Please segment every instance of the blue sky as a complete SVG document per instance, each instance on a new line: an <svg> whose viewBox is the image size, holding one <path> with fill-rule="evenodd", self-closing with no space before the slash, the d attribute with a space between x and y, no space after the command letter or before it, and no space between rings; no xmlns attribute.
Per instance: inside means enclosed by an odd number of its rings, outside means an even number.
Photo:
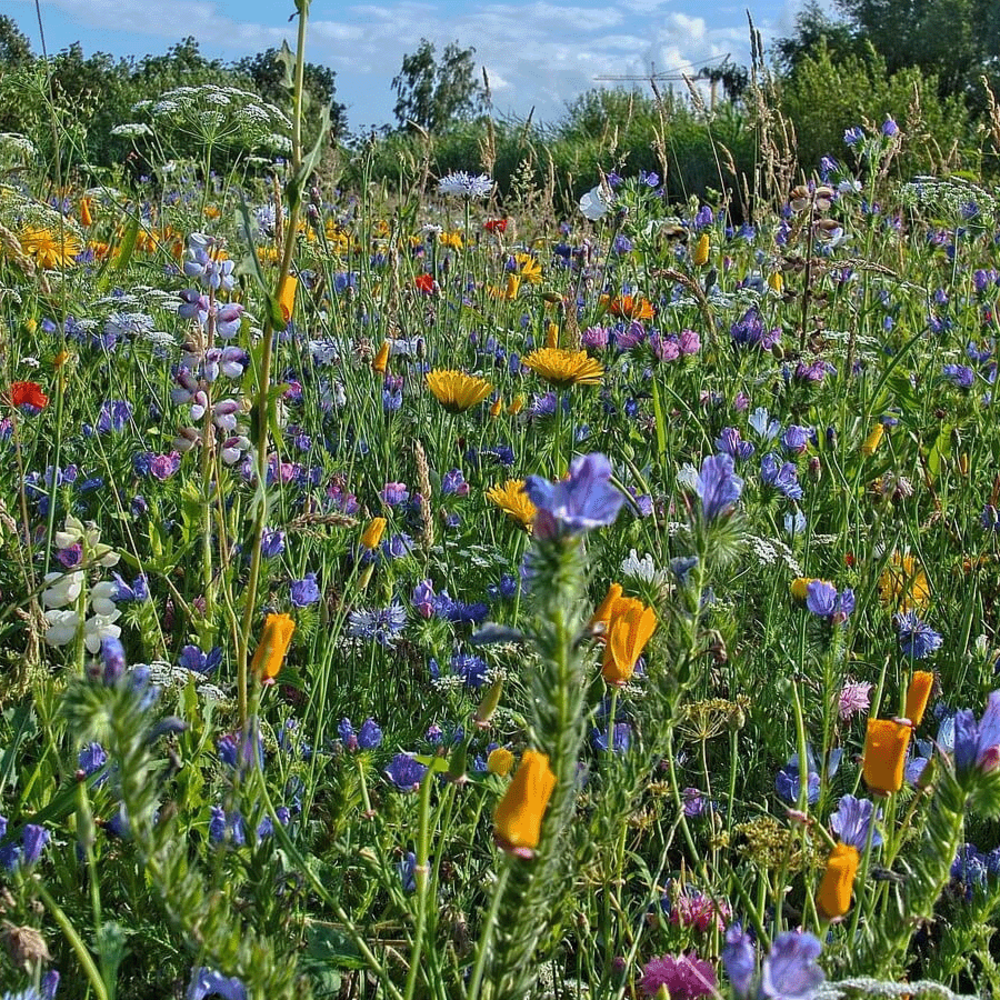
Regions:
<svg viewBox="0 0 1000 1000"><path fill-rule="evenodd" d="M506 0L470 4L459 0L386 0L354 3L335 0L313 0L306 58L337 70L338 98L347 104L351 130L391 121L394 98L390 85L404 54L415 50L422 36L436 43L439 50L453 40L476 48L476 59L488 71L497 112L526 116L534 106L536 120L555 120L574 96L597 84L595 76L647 74L652 64L659 72L727 55L745 65L749 59L746 5L726 1L713 5L692 0L572 0ZM205 55L230 60L278 45L286 38L294 47L293 1L285 0L41 0L47 47L51 53L79 40L87 54L99 49L117 56L159 53L186 35L196 36ZM766 41L790 32L800 0L750 0L749 8ZM34 0L8 0L3 4L40 52Z"/></svg>

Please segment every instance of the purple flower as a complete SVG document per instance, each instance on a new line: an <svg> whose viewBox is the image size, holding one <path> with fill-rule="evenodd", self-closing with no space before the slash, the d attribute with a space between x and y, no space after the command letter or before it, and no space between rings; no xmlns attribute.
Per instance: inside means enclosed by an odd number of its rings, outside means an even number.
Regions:
<svg viewBox="0 0 1000 1000"><path fill-rule="evenodd" d="M78 767L87 776L92 775L106 764L108 756L101 744L97 742L92 742L80 750L78 757ZM95 786L106 780L106 775L95 782Z"/></svg>
<svg viewBox="0 0 1000 1000"><path fill-rule="evenodd" d="M387 482L384 487L381 494L381 498L389 507L394 507L407 501L410 496L405 483L397 482Z"/></svg>
<svg viewBox="0 0 1000 1000"><path fill-rule="evenodd" d="M164 481L174 475L179 470L181 457L179 452L175 451L168 454L154 455L149 462L149 474L160 481Z"/></svg>
<svg viewBox="0 0 1000 1000"><path fill-rule="evenodd" d="M869 830L873 819L874 805L870 800L859 799L849 794L843 796L840 800L837 811L830 816L830 827L836 837L846 845L852 846L861 851L867 846ZM883 840L877 830L872 833L872 846L879 846Z"/></svg>
<svg viewBox="0 0 1000 1000"><path fill-rule="evenodd" d="M822 948L820 941L813 934L794 931L789 931L778 936L773 942L770 952L763 962L761 982L761 996L773 1000L809 1000L825 979L825 974L816 962Z"/></svg>
<svg viewBox="0 0 1000 1000"><path fill-rule="evenodd" d="M397 870L399 874L403 889L407 892L413 892L416 888L415 876L416 860L415 852L409 851L397 865Z"/></svg>
<svg viewBox="0 0 1000 1000"><path fill-rule="evenodd" d="M957 387L963 389L969 389L973 386L975 379L975 373L973 369L967 366L952 364L948 364L943 367L943 375Z"/></svg>
<svg viewBox="0 0 1000 1000"><path fill-rule="evenodd" d="M486 681L488 667L485 661L481 658L472 654L455 653L452 657L450 664L452 674L462 678L466 686L475 689L481 687Z"/></svg>
<svg viewBox="0 0 1000 1000"><path fill-rule="evenodd" d="M534 524L535 537L542 540L553 539L564 533L576 534L613 523L625 499L624 494L610 483L612 469L608 458L599 452L573 459L568 479L553 483L539 476L528 476L524 489L538 510Z"/></svg>
<svg viewBox="0 0 1000 1000"><path fill-rule="evenodd" d="M436 597L431 580L421 580L414 588L411 595L411 603L422 618L429 619L434 615L435 606L434 601Z"/></svg>
<svg viewBox="0 0 1000 1000"><path fill-rule="evenodd" d="M293 606L300 608L319 601L321 597L321 592L316 581L316 575L313 571L300 580L293 580L290 585L290 601Z"/></svg>
<svg viewBox="0 0 1000 1000"><path fill-rule="evenodd" d="M812 437L812 428L792 424L781 437L781 444L787 451L793 454L801 454L807 449Z"/></svg>
<svg viewBox="0 0 1000 1000"><path fill-rule="evenodd" d="M384 772L391 782L401 791L409 792L418 790L426 772L427 768L412 756L404 753L400 753L394 757L386 767Z"/></svg>
<svg viewBox="0 0 1000 1000"><path fill-rule="evenodd" d="M806 604L809 611L813 614L826 619L835 624L841 624L846 621L855 608L855 601L853 590L849 588L838 594L837 589L827 582L820 580L813 580L807 586L807 593Z"/></svg>
<svg viewBox="0 0 1000 1000"><path fill-rule="evenodd" d="M761 459L761 478L763 483L776 489L789 499L798 500L803 497L803 490L797 479L797 469L794 463L788 462L779 465L779 457L773 453L769 453Z"/></svg>
<svg viewBox="0 0 1000 1000"><path fill-rule="evenodd" d="M373 718L369 717L362 724L357 736L358 747L363 750L368 750L375 749L381 744L383 737L382 731Z"/></svg>
<svg viewBox="0 0 1000 1000"><path fill-rule="evenodd" d="M764 350L769 350L780 340L780 329L776 328L769 331L765 330L764 324L757 309L752 307L737 321L731 325L730 334L734 343L740 346L758 347Z"/></svg>
<svg viewBox="0 0 1000 1000"><path fill-rule="evenodd" d="M686 329L682 330L678 338L678 344L681 355L693 355L700 351L701 344L699 335L694 331Z"/></svg>
<svg viewBox="0 0 1000 1000"><path fill-rule="evenodd" d="M799 762L799 757L796 753L790 759L783 769L778 772L775 781L775 790L781 798L790 803L796 803L799 797L801 785ZM811 804L818 802L820 791L820 775L813 769L811 759L807 779L807 801Z"/></svg>
<svg viewBox="0 0 1000 1000"><path fill-rule="evenodd" d="M734 473L734 459L726 453L707 457L704 461L696 481L696 492L702 503L702 513L705 520L710 523L719 517L730 514L742 492L745 481Z"/></svg>
<svg viewBox="0 0 1000 1000"><path fill-rule="evenodd" d="M954 724L954 759L957 772L962 776L974 769L985 771L994 770L1000 763L1000 691L994 691L989 696L986 709L981 720L977 722L972 710L961 710L956 713Z"/></svg>
<svg viewBox="0 0 1000 1000"><path fill-rule="evenodd" d="M755 952L749 935L744 931L739 923L733 923L726 931L726 941L721 957L727 975L738 997L744 998L749 995L751 983L756 967Z"/></svg>
<svg viewBox="0 0 1000 1000"><path fill-rule="evenodd" d="M244 820L238 810L234 810L228 813L222 808L218 806L212 806L210 810L209 837L211 844L216 845L228 840L236 846L244 846L246 841Z"/></svg>
<svg viewBox="0 0 1000 1000"><path fill-rule="evenodd" d="M44 849L52 836L44 827L34 824L27 824L23 831L23 852L21 858L22 863L29 866L34 864L39 860Z"/></svg>
<svg viewBox="0 0 1000 1000"><path fill-rule="evenodd" d="M373 640L386 647L393 646L396 638L404 629L406 622L406 613L402 605L395 603L384 609L369 609L359 608L351 611L348 617L347 634L352 637Z"/></svg>
<svg viewBox="0 0 1000 1000"><path fill-rule="evenodd" d="M266 558L273 558L282 554L285 548L285 533L279 529L265 529L262 534L261 545L261 554Z"/></svg>
<svg viewBox="0 0 1000 1000"><path fill-rule="evenodd" d="M893 137L899 133L899 129L897 124L891 116L887 114L886 119L881 126L881 132L884 137Z"/></svg>
<svg viewBox="0 0 1000 1000"><path fill-rule="evenodd" d="M202 967L193 971L192 978L186 994L186 1000L205 1000L210 997L220 997L224 1000L247 1000L248 996L246 988L237 977L226 978L218 971Z"/></svg>
<svg viewBox="0 0 1000 1000"><path fill-rule="evenodd" d="M469 484L465 481L463 473L461 469L455 468L444 474L442 478L441 487L442 493L446 495L455 495L461 497L467 496L470 490Z"/></svg>
<svg viewBox="0 0 1000 1000"><path fill-rule="evenodd" d="M661 987L665 987L670 1000L697 1000L714 994L717 980L711 965L691 952L687 955L673 956L666 955L649 961L644 968L640 986L644 995L651 998L656 996Z"/></svg>
<svg viewBox="0 0 1000 1000"><path fill-rule="evenodd" d="M122 430L131 419L133 414L133 408L129 402L121 400L111 400L103 403L97 422L96 428L99 433L117 432Z"/></svg>
<svg viewBox="0 0 1000 1000"><path fill-rule="evenodd" d="M734 427L728 427L723 429L715 443L720 452L730 455L735 460L745 460L752 456L756 449L752 442L742 440L740 430Z"/></svg>
<svg viewBox="0 0 1000 1000"><path fill-rule="evenodd" d="M863 129L859 126L855 126L845 130L843 137L844 142L847 146L852 148L856 146L864 140L865 136Z"/></svg>
<svg viewBox="0 0 1000 1000"><path fill-rule="evenodd" d="M209 673L216 669L222 660L222 647L215 647L206 654L199 647L192 645L185 645L182 649L178 660L179 665L193 672L205 674Z"/></svg>
<svg viewBox="0 0 1000 1000"><path fill-rule="evenodd" d="M631 744L631 728L629 724L624 722L617 722L614 727L613 752L626 752ZM609 748L607 727L603 730L596 728L591 732L591 744L597 751L606 752Z"/></svg>

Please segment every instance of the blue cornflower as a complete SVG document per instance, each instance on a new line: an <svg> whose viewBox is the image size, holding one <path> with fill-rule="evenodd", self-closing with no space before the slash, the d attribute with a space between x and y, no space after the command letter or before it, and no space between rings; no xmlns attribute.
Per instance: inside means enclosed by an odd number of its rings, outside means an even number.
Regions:
<svg viewBox="0 0 1000 1000"><path fill-rule="evenodd" d="M797 469L794 463L789 462L781 463L779 457L773 453L769 453L761 459L761 478L764 484L776 489L789 499L798 500L802 498L804 494L802 488L797 479Z"/></svg>
<svg viewBox="0 0 1000 1000"><path fill-rule="evenodd" d="M537 509L534 525L535 539L546 540L553 539L562 534L578 534L613 523L625 499L624 494L611 484L612 467L607 457L599 452L573 459L568 479L553 483L539 476L528 476L524 489Z"/></svg>
<svg viewBox="0 0 1000 1000"><path fill-rule="evenodd" d="M488 669L486 662L481 658L472 654L457 653L452 656L450 666L453 674L462 678L466 686L474 689L482 686L486 681Z"/></svg>
<svg viewBox="0 0 1000 1000"><path fill-rule="evenodd" d="M943 637L928 625L919 619L915 612L910 611L896 616L896 622L899 632L899 638L901 649L904 655L916 659L923 659L939 648L943 642Z"/></svg>
<svg viewBox="0 0 1000 1000"><path fill-rule="evenodd" d="M707 457L703 462L696 483L696 492L702 503L702 513L705 520L710 522L721 516L731 513L742 492L744 481L734 473L734 460L730 455L720 454Z"/></svg>
<svg viewBox="0 0 1000 1000"><path fill-rule="evenodd" d="M384 646L389 647L393 646L396 638L402 631L406 623L406 612L401 604L395 603L384 609L356 609L349 614L347 632L349 636L375 641Z"/></svg>
<svg viewBox="0 0 1000 1000"><path fill-rule="evenodd" d="M290 601L293 606L300 608L319 601L321 597L321 592L316 580L316 573L310 571L302 580L293 580L290 585Z"/></svg>
<svg viewBox="0 0 1000 1000"><path fill-rule="evenodd" d="M742 440L739 429L734 427L728 427L723 429L715 443L720 452L730 455L735 460L745 460L752 456L756 449L752 442Z"/></svg>
<svg viewBox="0 0 1000 1000"><path fill-rule="evenodd" d="M869 829L873 820L874 806L870 800L864 800L848 794L841 797L837 811L830 816L830 827L834 834L842 843L854 847L860 851L867 846ZM872 846L879 846L882 842L882 836L875 829L872 833Z"/></svg>
<svg viewBox="0 0 1000 1000"><path fill-rule="evenodd" d="M401 752L393 758L383 771L399 791L417 791L428 769L412 756Z"/></svg>

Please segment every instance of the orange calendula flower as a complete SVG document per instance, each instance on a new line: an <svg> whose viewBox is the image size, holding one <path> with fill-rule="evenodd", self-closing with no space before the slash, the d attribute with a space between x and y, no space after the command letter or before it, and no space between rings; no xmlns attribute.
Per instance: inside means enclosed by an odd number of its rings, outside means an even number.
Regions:
<svg viewBox="0 0 1000 1000"><path fill-rule="evenodd" d="M88 196L81 199L79 207L80 221L83 226L89 226L93 223L92 210L92 201Z"/></svg>
<svg viewBox="0 0 1000 1000"><path fill-rule="evenodd" d="M510 479L501 485L494 486L486 492L486 498L498 507L513 520L525 528L530 528L538 511L524 490L525 480Z"/></svg>
<svg viewBox="0 0 1000 1000"><path fill-rule="evenodd" d="M383 517L376 517L371 519L362 537L362 545L369 550L374 550L380 543L387 525L387 520Z"/></svg>
<svg viewBox="0 0 1000 1000"><path fill-rule="evenodd" d="M700 237L696 245L692 254L692 261L694 265L699 267L703 266L708 262L710 251L710 239L708 233L703 233Z"/></svg>
<svg viewBox="0 0 1000 1000"><path fill-rule="evenodd" d="M610 311L612 315L638 320L648 320L653 318L655 314L652 305L647 299L630 295L612 297L602 295L598 302Z"/></svg>
<svg viewBox="0 0 1000 1000"><path fill-rule="evenodd" d="M578 384L587 385L598 385L604 374L604 367L600 362L589 357L585 350L575 351L556 348L545 348L534 351L522 361L524 366L534 371L551 384L557 387L562 388Z"/></svg>
<svg viewBox="0 0 1000 1000"><path fill-rule="evenodd" d="M390 353L391 345L388 340L384 340L379 350L372 363L372 370L378 374L385 374L387 370Z"/></svg>
<svg viewBox="0 0 1000 1000"><path fill-rule="evenodd" d="M513 768L514 760L514 754L509 750L503 747L498 747L489 753L487 760L487 772L503 777L508 776Z"/></svg>
<svg viewBox="0 0 1000 1000"><path fill-rule="evenodd" d="M859 853L856 847L838 842L830 853L816 899L817 910L825 919L830 920L844 916L850 908L853 886L859 863Z"/></svg>
<svg viewBox="0 0 1000 1000"><path fill-rule="evenodd" d="M11 386L11 401L15 408L27 404L39 409L44 409L49 401L48 397L43 393L40 385L33 382L13 382Z"/></svg>
<svg viewBox="0 0 1000 1000"><path fill-rule="evenodd" d="M435 370L428 373L426 377L427 384L432 393L449 413L460 413L480 403L487 398L492 390L492 385L484 379L453 370Z"/></svg>
<svg viewBox="0 0 1000 1000"><path fill-rule="evenodd" d="M905 762L912 731L910 723L893 720L868 719L863 766L863 775L868 788L875 793L888 794L899 791L903 784Z"/></svg>
<svg viewBox="0 0 1000 1000"><path fill-rule="evenodd" d="M879 422L866 438L861 448L862 456L871 457L876 452L884 436L885 430L884 425Z"/></svg>
<svg viewBox="0 0 1000 1000"><path fill-rule="evenodd" d="M911 721L915 727L920 725L928 703L934 684L934 675L927 671L915 671L908 688L905 709L905 717Z"/></svg>
<svg viewBox="0 0 1000 1000"><path fill-rule="evenodd" d="M278 614L270 613L266 618L262 636L251 663L251 670L261 683L271 683L280 671L287 653L296 626L292 618L287 614Z"/></svg>
<svg viewBox="0 0 1000 1000"><path fill-rule="evenodd" d="M532 856L540 841L542 820L557 779L550 767L548 755L528 749L523 755L519 766L503 798L496 808L494 816L496 842L505 850L525 859Z"/></svg>
<svg viewBox="0 0 1000 1000"><path fill-rule="evenodd" d="M901 612L926 608L930 600L930 588L926 575L923 570L911 555L894 552L888 564L879 578L879 594L883 604Z"/></svg>
<svg viewBox="0 0 1000 1000"><path fill-rule="evenodd" d="M298 279L291 275L287 275L284 283L279 290L279 306L286 323L291 320L294 310Z"/></svg>
<svg viewBox="0 0 1000 1000"><path fill-rule="evenodd" d="M643 652L657 625L657 619L654 610L636 599L622 597L613 603L610 619L607 626L606 641L602 665L602 676L609 685L623 685L629 681L634 671L636 662Z"/></svg>

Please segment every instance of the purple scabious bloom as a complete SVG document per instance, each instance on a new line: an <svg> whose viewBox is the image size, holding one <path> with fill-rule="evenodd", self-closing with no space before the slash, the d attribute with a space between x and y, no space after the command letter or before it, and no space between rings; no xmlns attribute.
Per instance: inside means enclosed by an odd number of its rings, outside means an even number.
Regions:
<svg viewBox="0 0 1000 1000"><path fill-rule="evenodd" d="M736 461L742 461L751 457L756 449L752 442L742 440L740 430L734 427L728 427L723 429L715 443L720 452L729 455Z"/></svg>
<svg viewBox="0 0 1000 1000"><path fill-rule="evenodd" d="M406 792L417 791L427 771L427 767L408 754L400 753L395 756L385 768L384 772L388 778L398 790Z"/></svg>
<svg viewBox="0 0 1000 1000"><path fill-rule="evenodd" d="M550 540L565 534L578 534L613 523L625 499L624 494L610 483L612 469L608 457L598 452L573 459L568 479L553 483L539 476L529 476L523 488L537 509L534 525L534 534L537 539Z"/></svg>
<svg viewBox="0 0 1000 1000"><path fill-rule="evenodd" d="M798 500L802 498L804 494L802 488L797 479L797 469L793 462L779 463L779 457L773 453L769 453L761 459L761 478L763 483L776 489L789 499Z"/></svg>
<svg viewBox="0 0 1000 1000"><path fill-rule="evenodd" d="M246 988L237 977L225 977L220 972L204 967L193 970L192 977L184 1000L206 1000L211 997L220 997L224 1000L249 1000Z"/></svg>
<svg viewBox="0 0 1000 1000"><path fill-rule="evenodd" d="M869 800L860 799L848 794L840 798L837 811L830 816L830 827L836 837L846 845L852 846L861 851L865 849L874 815L874 804ZM872 833L872 846L879 846L882 842L882 836L875 829Z"/></svg>
<svg viewBox="0 0 1000 1000"><path fill-rule="evenodd" d="M316 575L313 571L300 580L293 580L290 585L290 601L293 606L300 608L319 601L321 597L321 592L316 581Z"/></svg>
<svg viewBox="0 0 1000 1000"><path fill-rule="evenodd" d="M727 975L738 997L742 999L748 997L753 976L756 969L756 955L750 936L744 931L739 923L733 923L726 930L725 945L722 951L721 959Z"/></svg>
<svg viewBox="0 0 1000 1000"><path fill-rule="evenodd" d="M957 387L961 389L969 389L973 386L975 379L975 373L973 369L967 366L954 364L948 364L943 367L943 375Z"/></svg>
<svg viewBox="0 0 1000 1000"><path fill-rule="evenodd" d="M928 625L919 619L915 612L909 611L896 617L896 623L898 628L900 645L903 654L914 659L923 659L939 648L943 642L943 637Z"/></svg>
<svg viewBox="0 0 1000 1000"><path fill-rule="evenodd" d="M734 343L740 346L757 347L768 351L780 341L780 329L776 328L769 331L765 330L764 324L759 312L756 308L751 308L737 321L731 325L730 334Z"/></svg>
<svg viewBox="0 0 1000 1000"><path fill-rule="evenodd" d="M1000 691L994 691L989 696L986 709L981 719L977 722L972 710L961 710L956 713L954 723L954 763L959 776L964 776L972 770L990 771L1000 765Z"/></svg>
<svg viewBox="0 0 1000 1000"><path fill-rule="evenodd" d="M769 1000L809 1000L825 979L825 974L816 961L822 949L820 940L810 933L790 931L778 936L773 942L769 953L763 961L760 989L760 996Z"/></svg>
<svg viewBox="0 0 1000 1000"><path fill-rule="evenodd" d="M707 457L703 462L696 483L696 492L702 503L702 513L705 520L711 522L722 516L730 514L743 491L744 480L734 473L734 459L726 453Z"/></svg>
<svg viewBox="0 0 1000 1000"><path fill-rule="evenodd" d="M853 611L855 606L855 597L852 589L848 588L840 593L828 582L820 580L813 580L807 586L807 593L806 604L809 611L816 616L825 618L835 624L843 624Z"/></svg>

